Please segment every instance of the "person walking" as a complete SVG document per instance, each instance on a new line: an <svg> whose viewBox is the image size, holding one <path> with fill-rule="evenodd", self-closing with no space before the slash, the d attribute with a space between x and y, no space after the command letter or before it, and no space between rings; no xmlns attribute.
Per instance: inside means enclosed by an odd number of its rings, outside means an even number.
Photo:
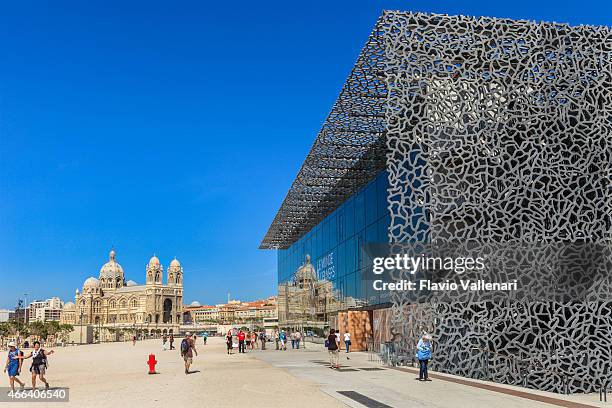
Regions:
<svg viewBox="0 0 612 408"><path fill-rule="evenodd" d="M164 334L162 338L162 348L164 351L167 350L167 336Z"/></svg>
<svg viewBox="0 0 612 408"><path fill-rule="evenodd" d="M265 350L266 342L266 338L265 331L261 331L259 334L259 339L261 343L261 350Z"/></svg>
<svg viewBox="0 0 612 408"><path fill-rule="evenodd" d="M190 374L190 367L193 362L193 354L197 355L197 351L195 347L195 343L191 336L190 332L186 332L184 339L181 341L180 350L180 354L184 361L185 371L185 375Z"/></svg>
<svg viewBox="0 0 612 408"><path fill-rule="evenodd" d="M23 354L16 346L15 342L12 341L8 343L9 350L6 363L5 365L4 372L8 372L9 380L9 384L13 392L15 391L14 383L16 382L20 385L20 389L24 390L25 384L21 380L17 378L20 374L22 366L23 361L19 357L23 356Z"/></svg>
<svg viewBox="0 0 612 408"><path fill-rule="evenodd" d="M238 337L239 345L239 353L245 353L245 333L241 330L240 330L237 337Z"/></svg>
<svg viewBox="0 0 612 408"><path fill-rule="evenodd" d="M279 337L280 349L284 351L286 351L286 344L287 336L284 330L281 330Z"/></svg>
<svg viewBox="0 0 612 408"><path fill-rule="evenodd" d="M300 349L301 335L301 333L298 329L295 333L295 335L296 349Z"/></svg>
<svg viewBox="0 0 612 408"><path fill-rule="evenodd" d="M328 350L330 361L330 368L334 369L338 369L339 367L338 361L339 357L339 343L334 329L330 329L330 333L325 343Z"/></svg>
<svg viewBox="0 0 612 408"><path fill-rule="evenodd" d="M173 345L174 339L173 333L170 333L169 338L169 340L170 350L174 350L175 349Z"/></svg>
<svg viewBox="0 0 612 408"><path fill-rule="evenodd" d="M351 336L349 332L348 331L344 333L344 341L346 349L346 353L348 354L350 349L351 343Z"/></svg>
<svg viewBox="0 0 612 408"><path fill-rule="evenodd" d="M249 350L251 349L251 346L252 336L250 331L248 331L245 335L246 349Z"/></svg>
<svg viewBox="0 0 612 408"><path fill-rule="evenodd" d="M232 354L233 348L233 338L231 330L229 330L226 335L226 341L227 353L228 355Z"/></svg>
<svg viewBox="0 0 612 408"><path fill-rule="evenodd" d="M24 359L32 358L32 364L30 368L32 375L32 389L36 389L36 380L37 374L41 381L45 384L45 389L49 389L49 384L46 380L44 376L46 371L47 365L47 360L48 356L54 353L54 349L47 352L43 349L42 349L39 341L35 341L33 344L34 348L28 356L18 356L15 358Z"/></svg>
<svg viewBox="0 0 612 408"><path fill-rule="evenodd" d="M291 332L289 336L291 341L291 345L292 349L295 349L295 343L296 345L295 340L296 342L295 336L295 332Z"/></svg>
<svg viewBox="0 0 612 408"><path fill-rule="evenodd" d="M279 334L278 330L275 330L274 332L275 350L279 350L280 332Z"/></svg>
<svg viewBox="0 0 612 408"><path fill-rule="evenodd" d="M208 334L206 331L203 335L203 344L205 345L207 344L207 340Z"/></svg>
<svg viewBox="0 0 612 408"><path fill-rule="evenodd" d="M136 335L133 335L132 338L133 346L135 346L136 342Z"/></svg>
<svg viewBox="0 0 612 408"><path fill-rule="evenodd" d="M427 365L428 367L428 362L431 358L432 354L431 338L426 334L424 334L417 344L417 352L416 356L419 361L419 381L431 381L428 376L428 372Z"/></svg>

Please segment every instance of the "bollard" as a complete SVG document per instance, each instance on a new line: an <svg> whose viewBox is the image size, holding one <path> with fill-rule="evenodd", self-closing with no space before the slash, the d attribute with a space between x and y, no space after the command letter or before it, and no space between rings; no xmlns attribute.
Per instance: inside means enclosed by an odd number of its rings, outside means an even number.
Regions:
<svg viewBox="0 0 612 408"><path fill-rule="evenodd" d="M149 357L149 361L148 359L147 363L149 366L149 370L148 374L156 374L155 370L155 366L157 362L155 359L155 355L154 354L150 354Z"/></svg>

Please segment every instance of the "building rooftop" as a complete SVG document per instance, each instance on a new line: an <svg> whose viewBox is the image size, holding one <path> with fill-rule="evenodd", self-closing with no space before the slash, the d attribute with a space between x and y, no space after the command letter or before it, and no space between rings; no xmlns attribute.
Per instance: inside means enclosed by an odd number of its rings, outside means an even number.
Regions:
<svg viewBox="0 0 612 408"><path fill-rule="evenodd" d="M260 249L283 249L287 248L334 210L343 202L373 179L385 166L385 104L387 91L384 75L384 57L381 25L384 17L381 17L361 52L330 113L319 132L313 145L260 245Z"/></svg>

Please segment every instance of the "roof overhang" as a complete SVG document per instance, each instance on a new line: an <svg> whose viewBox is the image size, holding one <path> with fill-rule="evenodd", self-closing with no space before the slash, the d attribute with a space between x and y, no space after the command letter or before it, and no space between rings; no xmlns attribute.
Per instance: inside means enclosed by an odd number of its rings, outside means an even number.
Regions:
<svg viewBox="0 0 612 408"><path fill-rule="evenodd" d="M385 104L387 96L387 88L384 75L384 55L381 17L378 21L331 110L301 168L260 245L260 249L286 249L338 207L343 202L373 179L386 166L385 119Z"/></svg>

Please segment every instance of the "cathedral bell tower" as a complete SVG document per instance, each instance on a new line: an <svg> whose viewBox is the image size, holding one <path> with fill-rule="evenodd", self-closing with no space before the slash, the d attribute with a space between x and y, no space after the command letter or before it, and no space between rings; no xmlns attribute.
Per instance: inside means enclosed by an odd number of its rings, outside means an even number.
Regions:
<svg viewBox="0 0 612 408"><path fill-rule="evenodd" d="M148 285L153 284L157 284L162 285L162 275L163 271L159 260L154 254L150 259L146 269L146 284Z"/></svg>

